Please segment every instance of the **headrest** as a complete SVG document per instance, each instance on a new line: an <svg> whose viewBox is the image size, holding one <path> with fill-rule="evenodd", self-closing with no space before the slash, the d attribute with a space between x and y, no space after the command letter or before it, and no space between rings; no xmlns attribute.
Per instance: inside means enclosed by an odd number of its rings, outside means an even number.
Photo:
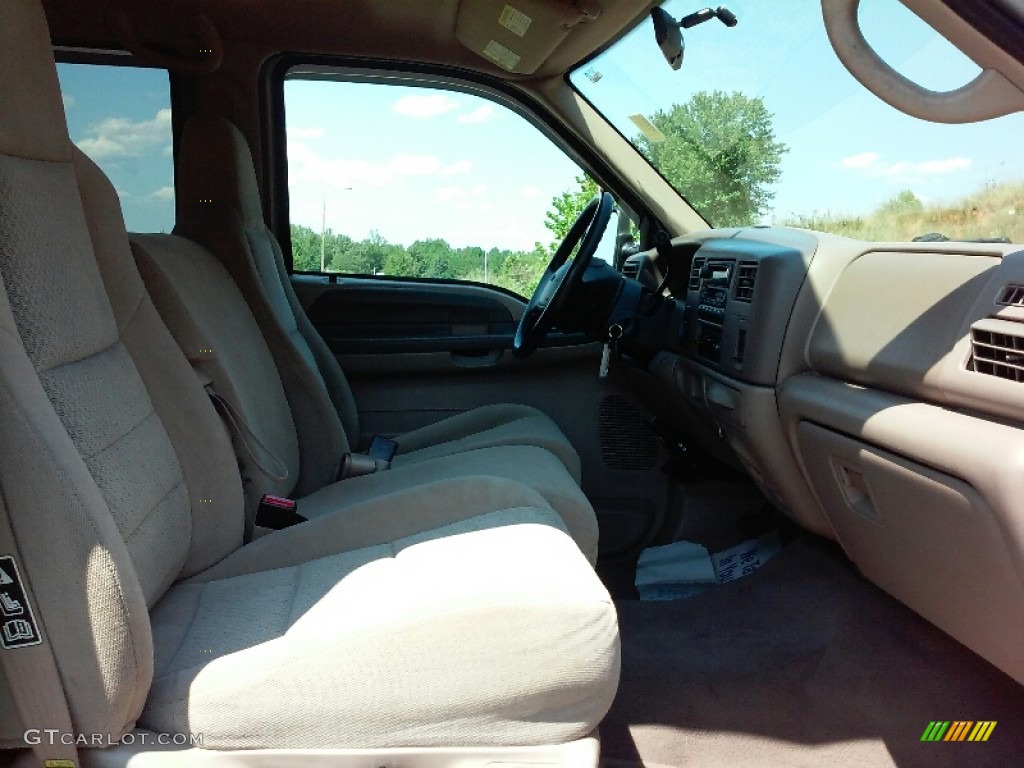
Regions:
<svg viewBox="0 0 1024 768"><path fill-rule="evenodd" d="M196 116L188 121L183 130L179 147L176 183L178 188L179 222L186 222L193 217L224 206L235 211L246 227L259 227L264 223L257 181L249 147L241 132L230 122L220 117Z"/></svg>
<svg viewBox="0 0 1024 768"><path fill-rule="evenodd" d="M71 161L71 148L46 19L39 0L3 0L0 4L0 154L25 158L52 161Z"/></svg>

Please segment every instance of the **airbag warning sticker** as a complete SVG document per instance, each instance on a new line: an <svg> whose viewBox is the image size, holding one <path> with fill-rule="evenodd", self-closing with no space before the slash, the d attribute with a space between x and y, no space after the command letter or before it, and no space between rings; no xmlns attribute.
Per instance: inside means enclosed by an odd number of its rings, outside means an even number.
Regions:
<svg viewBox="0 0 1024 768"><path fill-rule="evenodd" d="M499 17L499 24L508 29L519 37L524 37L532 22L532 18L519 10L509 5L505 5L503 10Z"/></svg>
<svg viewBox="0 0 1024 768"><path fill-rule="evenodd" d="M519 63L521 57L513 51L509 49L492 39L488 42L483 51L484 54L508 70L513 71Z"/></svg>
<svg viewBox="0 0 1024 768"><path fill-rule="evenodd" d="M41 643L41 637L13 557L9 556L0 556L0 644L6 650L35 645Z"/></svg>

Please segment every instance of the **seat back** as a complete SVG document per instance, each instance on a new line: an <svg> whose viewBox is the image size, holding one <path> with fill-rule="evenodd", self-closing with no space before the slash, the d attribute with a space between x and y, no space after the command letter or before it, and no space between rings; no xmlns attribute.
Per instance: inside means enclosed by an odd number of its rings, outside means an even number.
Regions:
<svg viewBox="0 0 1024 768"><path fill-rule="evenodd" d="M73 147L68 136L44 14L37 0L8 0L0 5L0 418L0 487L21 556L23 573L33 587L36 615L52 647L77 732L119 734L131 727L142 708L152 679L153 653L148 611L174 580L205 569L241 545L243 514L241 486L227 433L147 296L133 263L116 194L102 173ZM5 746L20 742L21 734L4 681L0 680L0 737Z"/></svg>
<svg viewBox="0 0 1024 768"><path fill-rule="evenodd" d="M222 415L231 428L246 497L247 519L251 522L263 494L291 497L298 479L300 458L295 426L278 370L260 329L244 297L220 261L200 245L174 234L131 234L131 243L137 266L155 306L183 352L199 376L221 400Z"/></svg>
<svg viewBox="0 0 1024 768"><path fill-rule="evenodd" d="M247 142L235 126L223 118L198 116L189 120L182 133L177 170L178 210L175 233L203 245L224 263L248 302L277 364L297 429L302 464L295 493L303 496L335 480L341 458L359 438L357 409L347 380L333 355L309 321L291 286L278 242L264 222L255 172Z"/></svg>

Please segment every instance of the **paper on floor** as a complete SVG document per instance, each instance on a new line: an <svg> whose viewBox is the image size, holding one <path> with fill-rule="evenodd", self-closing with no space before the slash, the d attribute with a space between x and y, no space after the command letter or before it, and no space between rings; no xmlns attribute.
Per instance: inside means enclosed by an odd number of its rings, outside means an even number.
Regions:
<svg viewBox="0 0 1024 768"><path fill-rule="evenodd" d="M705 548L693 542L682 541L663 546L649 548L642 551L638 563L635 583L641 600L671 600L685 598L703 592L717 584L729 582L751 573L780 551L781 547L776 531L771 531L759 538L745 542L710 556Z"/></svg>
<svg viewBox="0 0 1024 768"><path fill-rule="evenodd" d="M671 600L689 596L703 591L718 582L712 561L705 547L692 542L680 541L669 545L647 548L641 552L638 563L635 584L642 600Z"/></svg>

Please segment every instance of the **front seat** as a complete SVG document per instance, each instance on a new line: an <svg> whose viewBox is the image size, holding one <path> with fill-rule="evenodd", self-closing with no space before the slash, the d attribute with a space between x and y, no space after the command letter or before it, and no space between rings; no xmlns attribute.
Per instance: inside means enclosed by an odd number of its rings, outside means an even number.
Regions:
<svg viewBox="0 0 1024 768"><path fill-rule="evenodd" d="M10 523L15 557L34 597L33 614L50 648L75 734L102 734L107 745L134 729L201 736L202 745L175 764L198 765L213 751L226 752L222 765L324 765L349 760L393 762L399 749L408 765L461 755L471 763L568 761L574 744L587 739L611 704L618 675L618 635L613 604L556 514L534 490L504 479L476 477L439 481L322 517L242 547L243 502L240 478L226 430L153 306L135 268L114 190L101 172L69 143L43 11L36 0L10 0L0 5L0 421L0 514ZM7 671L28 663L30 649L3 647L0 686L0 747L21 747L24 729L52 727L46 717L24 720L13 701L40 700L39 691L11 690ZM137 739L83 756L92 765L170 765Z"/></svg>
<svg viewBox="0 0 1024 768"><path fill-rule="evenodd" d="M302 461L295 421L271 352L244 298L221 262L201 246L174 234L130 234L130 239L138 270L161 317L199 377L216 397L234 437L250 518L254 517L263 495L293 497L300 484ZM386 493L447 477L471 475L496 476L514 480L537 490L562 518L575 541L591 563L597 560L599 531L594 509L562 463L550 452L532 445L499 445L398 464L389 469L332 483L298 499L301 516L317 517Z"/></svg>
<svg viewBox="0 0 1024 768"><path fill-rule="evenodd" d="M196 116L187 121L178 147L176 181L178 206L175 233L203 245L224 263L249 303L274 356L295 416L303 462L298 493L304 494L331 481L341 455L360 441L359 417L352 390L335 357L307 317L292 288L278 242L264 222L257 181L248 144L235 126L221 117ZM563 462L578 484L581 479L580 457L558 426L546 414L525 404L507 403L476 408L399 436L395 466L486 447L526 444L547 449Z"/></svg>

